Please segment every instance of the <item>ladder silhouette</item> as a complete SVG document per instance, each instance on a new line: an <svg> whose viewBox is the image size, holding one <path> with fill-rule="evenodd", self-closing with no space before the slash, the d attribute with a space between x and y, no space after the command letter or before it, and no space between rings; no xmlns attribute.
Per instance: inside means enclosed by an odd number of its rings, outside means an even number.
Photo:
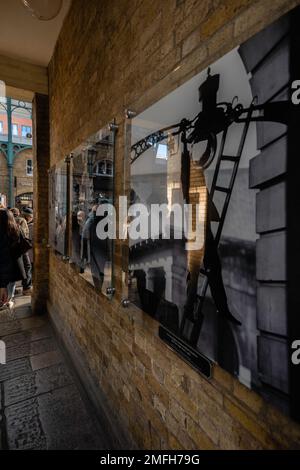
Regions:
<svg viewBox="0 0 300 470"><path fill-rule="evenodd" d="M217 248L219 244L230 200L237 174L251 120L254 109L253 102L250 107L246 110L247 114L245 118L240 119L235 122L243 123L243 127L241 135L241 139L238 148L237 155L224 155L224 149L228 130L228 126L223 132L219 152L210 192L208 207L211 207L213 203L213 199L216 192L221 192L226 194L219 218L217 230L214 238ZM209 284L206 270L204 267L200 267L199 274L204 277L200 292L197 296L197 300L195 303L193 313L193 321L191 318L189 313L184 315L181 322L179 330L181 336L186 337L185 332L188 320L191 324L189 330L191 330L188 340L191 345L196 346L198 341L202 326L204 316L202 312L204 302L206 297L207 289ZM221 165L224 162L229 162L233 163L232 171L230 181L228 187L224 187L217 184Z"/></svg>

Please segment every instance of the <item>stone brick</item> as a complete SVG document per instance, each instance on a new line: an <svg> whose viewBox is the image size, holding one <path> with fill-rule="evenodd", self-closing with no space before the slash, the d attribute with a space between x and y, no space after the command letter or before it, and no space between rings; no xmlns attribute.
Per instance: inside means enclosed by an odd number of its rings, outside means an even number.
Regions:
<svg viewBox="0 0 300 470"><path fill-rule="evenodd" d="M215 446L211 440L207 437L205 433L201 432L201 430L197 424L192 418L188 417L187 422L187 431L190 437L197 443L199 450L211 450L215 449Z"/></svg>
<svg viewBox="0 0 300 470"><path fill-rule="evenodd" d="M206 435L217 445L219 442L219 428L215 425L207 414L203 412L200 412L199 415L197 422Z"/></svg>
<svg viewBox="0 0 300 470"><path fill-rule="evenodd" d="M233 24L229 24L225 26L213 36L210 40L208 44L208 51L209 55L213 57L216 53L220 58L222 52L224 53L231 49L228 47L228 43L229 45L233 36Z"/></svg>
<svg viewBox="0 0 300 470"><path fill-rule="evenodd" d="M180 443L175 436L171 433L169 433L169 448L173 450L184 450L184 446L181 444Z"/></svg>
<svg viewBox="0 0 300 470"><path fill-rule="evenodd" d="M201 27L202 37L206 38L214 33L224 26L225 24L230 22L234 18L235 18L239 11L243 9L247 5L252 3L251 0L232 0L229 2L219 2L215 7L214 11L208 16L206 20Z"/></svg>
<svg viewBox="0 0 300 470"><path fill-rule="evenodd" d="M272 441L263 427L259 423L255 416L247 414L243 409L235 404L229 399L225 397L224 401L224 405L225 409L229 414L232 418L236 420L260 442L265 446L269 448L275 447Z"/></svg>
<svg viewBox="0 0 300 470"><path fill-rule="evenodd" d="M162 418L164 420L165 420L167 407L161 402L160 397L154 394L153 399L153 405L154 409L156 409Z"/></svg>
<svg viewBox="0 0 300 470"><path fill-rule="evenodd" d="M144 365L146 369L150 369L151 367L151 360L149 356L135 343L133 345L133 352L137 359Z"/></svg>
<svg viewBox="0 0 300 470"><path fill-rule="evenodd" d="M223 404L223 395L219 389L214 385L208 381L204 380L203 378L199 384L199 377L198 380L192 380L191 385L191 392L192 396L197 396L199 399L199 391L200 393L200 398L201 400L202 392L208 396L216 402L222 406Z"/></svg>
<svg viewBox="0 0 300 470"><path fill-rule="evenodd" d="M170 406L169 408L170 412L181 426L184 428L186 428L187 424L187 415L184 409L175 399L171 399L170 402Z"/></svg>
<svg viewBox="0 0 300 470"><path fill-rule="evenodd" d="M264 446L260 443L248 433L241 430L239 434L240 438L239 445L239 449L244 450L262 450Z"/></svg>
<svg viewBox="0 0 300 470"><path fill-rule="evenodd" d="M205 18L209 10L210 0L205 0L201 1L197 0L199 1L190 2L186 5L186 9L184 19L176 29L176 43L180 42L201 23Z"/></svg>
<svg viewBox="0 0 300 470"><path fill-rule="evenodd" d="M152 368L153 374L156 380L161 384L163 384L165 379L164 370L158 366L154 363L152 363Z"/></svg>
<svg viewBox="0 0 300 470"><path fill-rule="evenodd" d="M158 382L153 376L152 372L147 370L146 373L146 382L153 395L156 395L166 408L169 408L169 394L165 387Z"/></svg>
<svg viewBox="0 0 300 470"><path fill-rule="evenodd" d="M229 391L232 391L233 387L233 377L227 372L221 368L217 366L213 368L213 378L215 382L219 385L220 385Z"/></svg>
<svg viewBox="0 0 300 470"><path fill-rule="evenodd" d="M146 336L144 332L139 328L140 329L135 328L134 336L134 340L138 347L144 351L146 351Z"/></svg>
<svg viewBox="0 0 300 470"><path fill-rule="evenodd" d="M255 413L259 414L262 410L264 405L263 399L258 395L250 390L242 384L237 381L234 381L234 386L233 393L235 397L236 397L247 406Z"/></svg>
<svg viewBox="0 0 300 470"><path fill-rule="evenodd" d="M199 30L197 30L192 33L183 41L182 48L182 57L184 57L192 51L198 46L201 39L201 35Z"/></svg>
<svg viewBox="0 0 300 470"><path fill-rule="evenodd" d="M153 363L160 367L161 369L166 371L170 371L171 365L171 361L164 351L164 347L155 339L155 341L153 345L152 342L147 343L147 352L151 358Z"/></svg>
<svg viewBox="0 0 300 470"><path fill-rule="evenodd" d="M190 397L179 387L171 380L170 380L168 376L166 380L166 385L170 393L170 397L174 397L181 405L185 410L185 412L191 416L195 416L197 414L198 410L198 404Z"/></svg>

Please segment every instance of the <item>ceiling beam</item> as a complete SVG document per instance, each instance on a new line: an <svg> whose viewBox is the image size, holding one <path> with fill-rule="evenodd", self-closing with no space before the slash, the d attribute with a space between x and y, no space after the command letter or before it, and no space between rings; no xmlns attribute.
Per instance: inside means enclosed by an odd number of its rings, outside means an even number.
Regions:
<svg viewBox="0 0 300 470"><path fill-rule="evenodd" d="M34 96L34 92L9 86L6 86L6 96L8 96L18 101L31 102L33 101Z"/></svg>
<svg viewBox="0 0 300 470"><path fill-rule="evenodd" d="M48 94L48 75L47 68L42 66L29 64L20 60L1 55L0 56L0 80L4 81L7 87L13 87L36 93Z"/></svg>

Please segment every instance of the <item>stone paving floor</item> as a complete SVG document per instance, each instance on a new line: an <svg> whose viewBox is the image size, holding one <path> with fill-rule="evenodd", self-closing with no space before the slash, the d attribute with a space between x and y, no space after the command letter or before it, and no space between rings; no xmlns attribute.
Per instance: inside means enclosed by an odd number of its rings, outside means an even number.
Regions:
<svg viewBox="0 0 300 470"><path fill-rule="evenodd" d="M30 305L30 297L18 296L16 300L14 311L0 311L0 339L6 343L6 364L0 364L0 449L58 449L107 449L111 448L109 437L101 426L91 405L87 400L71 369L60 350L47 316L33 316Z"/></svg>

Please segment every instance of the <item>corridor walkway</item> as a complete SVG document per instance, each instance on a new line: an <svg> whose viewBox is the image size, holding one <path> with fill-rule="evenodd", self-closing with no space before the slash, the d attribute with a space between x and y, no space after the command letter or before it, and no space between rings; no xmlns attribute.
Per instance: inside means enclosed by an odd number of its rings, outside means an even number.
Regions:
<svg viewBox="0 0 300 470"><path fill-rule="evenodd" d="M78 383L59 348L47 316L38 317L32 315L29 297L17 297L14 312L0 311L0 339L6 343L6 365L0 365L0 449L108 449L112 447L108 436L97 420L93 409L84 396Z"/></svg>

